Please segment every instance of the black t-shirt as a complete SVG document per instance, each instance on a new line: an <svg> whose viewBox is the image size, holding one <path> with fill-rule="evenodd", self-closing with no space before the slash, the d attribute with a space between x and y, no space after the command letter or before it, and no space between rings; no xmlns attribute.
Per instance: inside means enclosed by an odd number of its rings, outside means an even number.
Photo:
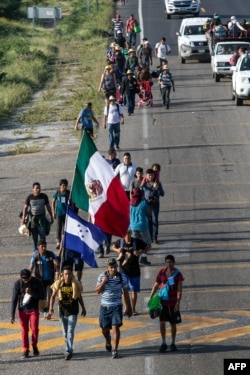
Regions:
<svg viewBox="0 0 250 375"><path fill-rule="evenodd" d="M124 251L130 252L131 256L128 260L125 265L121 266L122 272L131 277L139 277L140 275L139 256L135 255L134 252L135 247L133 243L133 238L131 243L126 243L126 241L122 239L123 240L117 240L114 245L117 249L118 248L122 247Z"/></svg>
<svg viewBox="0 0 250 375"><path fill-rule="evenodd" d="M59 301L59 309L62 314L66 316L73 315L77 315L79 311L79 308L78 299L73 299L73 291L72 284L67 285L67 284L64 283L61 288L62 298L63 299Z"/></svg>
<svg viewBox="0 0 250 375"><path fill-rule="evenodd" d="M47 195L43 193L41 193L37 196L33 195L35 194L30 194L27 198L25 202L29 207L30 205L30 211L33 216L37 216L44 215L45 213L45 207L49 204L49 200Z"/></svg>
<svg viewBox="0 0 250 375"><path fill-rule="evenodd" d="M18 279L15 283L13 288L12 301L11 312L11 316L14 317L16 308L18 304L18 310L25 311L23 312L28 312L33 311L38 309L38 306L39 300L43 300L45 297L45 293L42 281L34 277L31 277L30 281L28 283L24 283L21 279ZM31 290L29 299L25 304L24 301L25 292L26 288L28 288Z"/></svg>

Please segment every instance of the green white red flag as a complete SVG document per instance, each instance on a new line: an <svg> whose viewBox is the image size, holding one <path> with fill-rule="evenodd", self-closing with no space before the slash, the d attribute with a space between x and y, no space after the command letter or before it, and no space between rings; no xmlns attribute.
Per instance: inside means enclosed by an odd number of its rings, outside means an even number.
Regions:
<svg viewBox="0 0 250 375"><path fill-rule="evenodd" d="M71 193L72 200L81 210L88 212L91 216L93 224L99 226L105 233L114 235L122 238L126 235L129 225L129 201L118 177L114 175L112 167L103 157L96 147L89 135L85 132L82 139L76 163L75 172Z"/></svg>

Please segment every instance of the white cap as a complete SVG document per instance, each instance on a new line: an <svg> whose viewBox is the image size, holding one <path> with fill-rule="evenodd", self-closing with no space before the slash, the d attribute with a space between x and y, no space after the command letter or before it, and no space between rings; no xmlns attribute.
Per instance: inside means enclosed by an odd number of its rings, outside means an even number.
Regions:
<svg viewBox="0 0 250 375"><path fill-rule="evenodd" d="M231 16L230 20L231 18L231 21L237 21L236 17L235 16Z"/></svg>

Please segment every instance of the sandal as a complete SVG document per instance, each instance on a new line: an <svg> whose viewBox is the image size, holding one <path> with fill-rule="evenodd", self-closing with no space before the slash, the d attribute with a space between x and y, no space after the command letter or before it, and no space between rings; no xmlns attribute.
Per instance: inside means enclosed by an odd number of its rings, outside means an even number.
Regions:
<svg viewBox="0 0 250 375"><path fill-rule="evenodd" d="M140 315L139 314L139 313L135 311L131 314L134 316Z"/></svg>

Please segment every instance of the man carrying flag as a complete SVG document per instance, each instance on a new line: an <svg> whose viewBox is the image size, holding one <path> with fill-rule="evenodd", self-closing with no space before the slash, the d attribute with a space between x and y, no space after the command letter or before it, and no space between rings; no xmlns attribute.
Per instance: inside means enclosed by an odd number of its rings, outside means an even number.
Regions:
<svg viewBox="0 0 250 375"><path fill-rule="evenodd" d="M82 139L77 159L74 178L71 193L71 197L75 204L84 211L89 212L94 224L102 229L105 233L114 235L123 238L127 232L129 225L129 202L118 177L114 175L112 168L106 161L96 147L94 143L85 131Z"/></svg>

